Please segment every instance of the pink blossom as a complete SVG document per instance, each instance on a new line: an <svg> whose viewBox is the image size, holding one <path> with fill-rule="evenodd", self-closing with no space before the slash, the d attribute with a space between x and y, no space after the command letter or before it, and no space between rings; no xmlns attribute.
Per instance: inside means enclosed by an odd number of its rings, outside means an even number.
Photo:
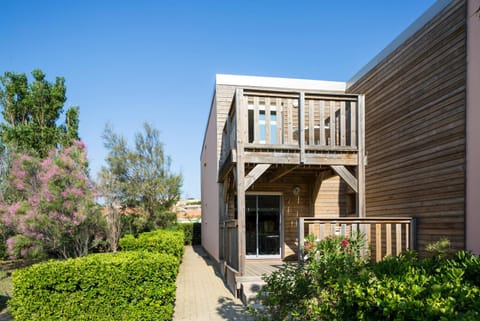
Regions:
<svg viewBox="0 0 480 321"><path fill-rule="evenodd" d="M349 246L349 242L348 239L345 239L341 241L341 246L343 247L347 247Z"/></svg>
<svg viewBox="0 0 480 321"><path fill-rule="evenodd" d="M76 141L72 144L75 146L79 148L84 150L85 148L86 150L86 146L85 143L79 140L77 141Z"/></svg>
<svg viewBox="0 0 480 321"><path fill-rule="evenodd" d="M15 245L15 241L14 237L9 237L6 242L7 246L7 251L10 253L12 253L14 249Z"/></svg>
<svg viewBox="0 0 480 321"><path fill-rule="evenodd" d="M14 185L15 183L15 188L16 186L17 190L22 191L25 189L24 183L18 180L15 180Z"/></svg>
<svg viewBox="0 0 480 321"><path fill-rule="evenodd" d="M24 247L26 248L22 248L20 252L20 256L24 258L28 256L29 252L33 249L30 247Z"/></svg>
<svg viewBox="0 0 480 321"><path fill-rule="evenodd" d="M49 191L45 191L45 199L49 202L53 201L55 199L54 197Z"/></svg>
<svg viewBox="0 0 480 321"><path fill-rule="evenodd" d="M14 171L13 175L20 179L21 179L25 178L26 174L27 173L23 170L19 170L15 172Z"/></svg>
<svg viewBox="0 0 480 321"><path fill-rule="evenodd" d="M15 202L17 203L13 203L8 209L8 213L10 213L12 215L16 215L18 211L18 210L21 206L21 202Z"/></svg>

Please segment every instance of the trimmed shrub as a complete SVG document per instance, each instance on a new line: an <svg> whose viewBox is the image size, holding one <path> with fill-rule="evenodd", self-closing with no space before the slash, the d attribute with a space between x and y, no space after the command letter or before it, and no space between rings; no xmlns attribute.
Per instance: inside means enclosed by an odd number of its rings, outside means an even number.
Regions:
<svg viewBox="0 0 480 321"><path fill-rule="evenodd" d="M63 261L52 261L36 264L30 267L13 272L13 282L14 286L13 297L9 302L10 312L16 321L30 320L137 320L172 320L175 298L175 281L178 270L179 260L167 253L136 252L126 252L95 254L80 258Z"/></svg>
<svg viewBox="0 0 480 321"><path fill-rule="evenodd" d="M132 235L127 235L119 240L120 248L124 251L131 251L140 250L152 252L157 252L170 254L180 259L182 258L184 251L184 235L182 231L155 230L155 231L142 233L136 238Z"/></svg>
<svg viewBox="0 0 480 321"><path fill-rule="evenodd" d="M184 232L185 241L185 245L200 245L201 243L201 223L179 223L181 224L177 224L178 231L179 230L180 230Z"/></svg>

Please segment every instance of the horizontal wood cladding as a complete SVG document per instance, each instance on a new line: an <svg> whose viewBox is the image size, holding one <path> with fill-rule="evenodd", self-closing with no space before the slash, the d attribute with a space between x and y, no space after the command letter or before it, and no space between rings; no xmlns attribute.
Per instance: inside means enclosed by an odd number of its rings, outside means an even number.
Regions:
<svg viewBox="0 0 480 321"><path fill-rule="evenodd" d="M454 1L374 68L348 88L348 93L365 94L366 106L366 149L368 156L368 165L366 169L366 194L367 216L412 216L417 218L417 244L422 252L426 245L443 237L449 238L454 249L464 249L465 211L465 166L466 54L465 1Z"/></svg>

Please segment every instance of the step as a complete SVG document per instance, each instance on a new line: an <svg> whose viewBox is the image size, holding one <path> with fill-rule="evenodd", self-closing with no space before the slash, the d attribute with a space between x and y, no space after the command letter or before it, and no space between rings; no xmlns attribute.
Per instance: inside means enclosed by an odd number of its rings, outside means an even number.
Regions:
<svg viewBox="0 0 480 321"><path fill-rule="evenodd" d="M259 304L258 300L257 299L257 294L261 289L265 283L264 281L259 278L255 280L242 281L240 284L240 297L242 301L246 306L254 304Z"/></svg>

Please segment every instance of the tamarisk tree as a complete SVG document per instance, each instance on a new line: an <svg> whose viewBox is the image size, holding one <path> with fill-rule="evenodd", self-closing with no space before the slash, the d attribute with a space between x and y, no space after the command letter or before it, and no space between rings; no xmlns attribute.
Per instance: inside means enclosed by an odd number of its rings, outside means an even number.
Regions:
<svg viewBox="0 0 480 321"><path fill-rule="evenodd" d="M119 208L124 210L129 209L134 212L129 215L122 215L124 232L136 234L145 231L168 226L175 222L176 218L175 214L170 211L172 206L177 202L180 196L180 190L182 183L182 176L173 172L171 168L171 158L165 155L163 144L160 140L160 132L146 122L143 127L144 132L135 134L135 148L129 147L125 139L121 136L114 133L111 127L106 127L103 135L105 146L109 151L106 161L107 166L103 167L100 174L100 189L106 200L110 200L111 204L106 204L109 209Z"/></svg>
<svg viewBox="0 0 480 321"><path fill-rule="evenodd" d="M96 242L103 238L103 231L102 218L95 203L95 190L92 183L87 174L87 163L85 145L79 141L75 141L72 146L60 150L52 149L46 158L42 159L26 154L14 155L7 183L7 188L10 199L0 204L0 213L2 213L2 222L10 231L11 236L7 240L7 250L11 257L38 257L55 255L66 258L86 255Z"/></svg>

